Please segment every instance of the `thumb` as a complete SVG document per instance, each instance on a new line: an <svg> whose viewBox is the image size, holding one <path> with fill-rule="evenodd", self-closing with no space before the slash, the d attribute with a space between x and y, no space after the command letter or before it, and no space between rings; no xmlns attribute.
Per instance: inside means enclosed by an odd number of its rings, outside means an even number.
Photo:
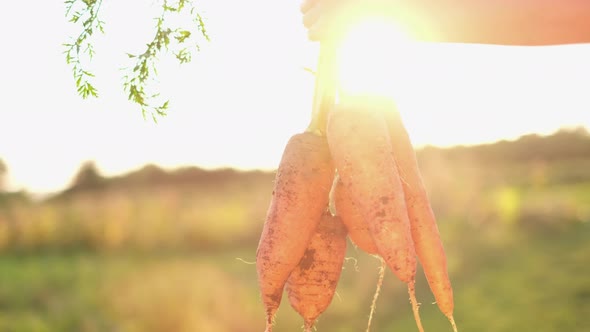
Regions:
<svg viewBox="0 0 590 332"><path fill-rule="evenodd" d="M320 0L305 0L301 3L300 7L300 11L305 14L309 9L316 5L316 3Z"/></svg>

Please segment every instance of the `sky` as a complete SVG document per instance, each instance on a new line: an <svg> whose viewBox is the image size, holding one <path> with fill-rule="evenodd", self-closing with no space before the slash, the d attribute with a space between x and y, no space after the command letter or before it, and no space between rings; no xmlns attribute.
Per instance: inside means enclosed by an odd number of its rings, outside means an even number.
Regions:
<svg viewBox="0 0 590 332"><path fill-rule="evenodd" d="M249 1L205 0L197 2L212 38L187 66L162 58L157 88L172 100L169 114L156 124L142 118L140 110L128 101L122 87L123 68L131 64L125 53L139 53L152 36L158 1L133 0L119 1L104 0L101 16L106 23L106 34L94 39L96 55L91 64L100 98L83 100L77 95L70 69L64 59L62 44L78 32L64 17L65 8L62 1L8 1L0 12L0 29L4 46L0 57L0 156L9 168L9 189L45 193L66 188L83 161L94 160L103 175L120 174L152 163L167 168L192 165L208 168L273 169L277 167L284 145L290 136L306 128L311 110L314 79L303 67L315 67L319 45L308 41L301 20L298 1L253 0ZM398 61L391 76L395 78L396 100L415 145L451 146L458 144L474 144L514 138L527 133L549 134L562 127L590 126L590 45L572 45L545 47L520 47L450 44L415 44L409 51L389 53Z"/></svg>

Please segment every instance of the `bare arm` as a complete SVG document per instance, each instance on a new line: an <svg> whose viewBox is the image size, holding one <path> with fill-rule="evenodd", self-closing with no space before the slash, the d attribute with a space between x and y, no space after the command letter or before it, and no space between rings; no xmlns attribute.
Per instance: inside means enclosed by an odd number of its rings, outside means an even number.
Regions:
<svg viewBox="0 0 590 332"><path fill-rule="evenodd" d="M580 43L590 43L590 0L474 0L470 1L460 0L454 2L461 6L424 11L424 17L418 21L421 25L418 29L424 32L419 38L424 40L431 41L533 46Z"/></svg>
<svg viewBox="0 0 590 332"><path fill-rule="evenodd" d="M401 23L408 26L409 30L415 33L417 39L425 41L533 46L581 43L590 43L590 0L370 0L383 11L383 6L387 7L387 12ZM333 20L325 19L332 11L337 12L339 7L347 6L353 14L359 11L357 6L364 6L370 1L356 0L305 0L302 6L305 24L309 29L310 38L315 41L326 37Z"/></svg>

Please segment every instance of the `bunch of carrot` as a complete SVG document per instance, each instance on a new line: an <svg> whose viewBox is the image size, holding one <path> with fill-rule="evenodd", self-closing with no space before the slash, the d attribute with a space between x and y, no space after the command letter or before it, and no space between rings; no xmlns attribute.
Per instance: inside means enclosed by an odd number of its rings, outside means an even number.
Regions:
<svg viewBox="0 0 590 332"><path fill-rule="evenodd" d="M259 285L266 312L266 332L271 332L274 317L286 288L290 304L304 318L305 331L310 331L319 315L327 309L335 292L345 257L347 235L362 250L381 257L397 277L407 285L418 330L423 331L414 290L417 258L421 263L439 308L448 318L456 332L453 316L453 294L447 271L446 258L435 219L420 174L412 145L393 101L374 97L361 97L349 98L334 106L332 83L333 54L322 46L317 75L313 120L307 131L293 136L286 145L276 176L273 193L257 251L256 260ZM330 192L336 217L330 213Z"/></svg>

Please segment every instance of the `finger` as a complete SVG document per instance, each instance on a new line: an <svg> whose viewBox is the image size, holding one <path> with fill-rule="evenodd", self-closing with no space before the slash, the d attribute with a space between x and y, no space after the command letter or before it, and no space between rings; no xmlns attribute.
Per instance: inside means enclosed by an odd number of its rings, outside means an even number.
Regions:
<svg viewBox="0 0 590 332"><path fill-rule="evenodd" d="M303 16L303 23L306 28L309 28L316 24L321 17L325 14L324 11L324 2L320 2L305 12Z"/></svg>
<svg viewBox="0 0 590 332"><path fill-rule="evenodd" d="M300 11L305 14L308 10L317 4L320 0L305 0L301 3L300 7Z"/></svg>

